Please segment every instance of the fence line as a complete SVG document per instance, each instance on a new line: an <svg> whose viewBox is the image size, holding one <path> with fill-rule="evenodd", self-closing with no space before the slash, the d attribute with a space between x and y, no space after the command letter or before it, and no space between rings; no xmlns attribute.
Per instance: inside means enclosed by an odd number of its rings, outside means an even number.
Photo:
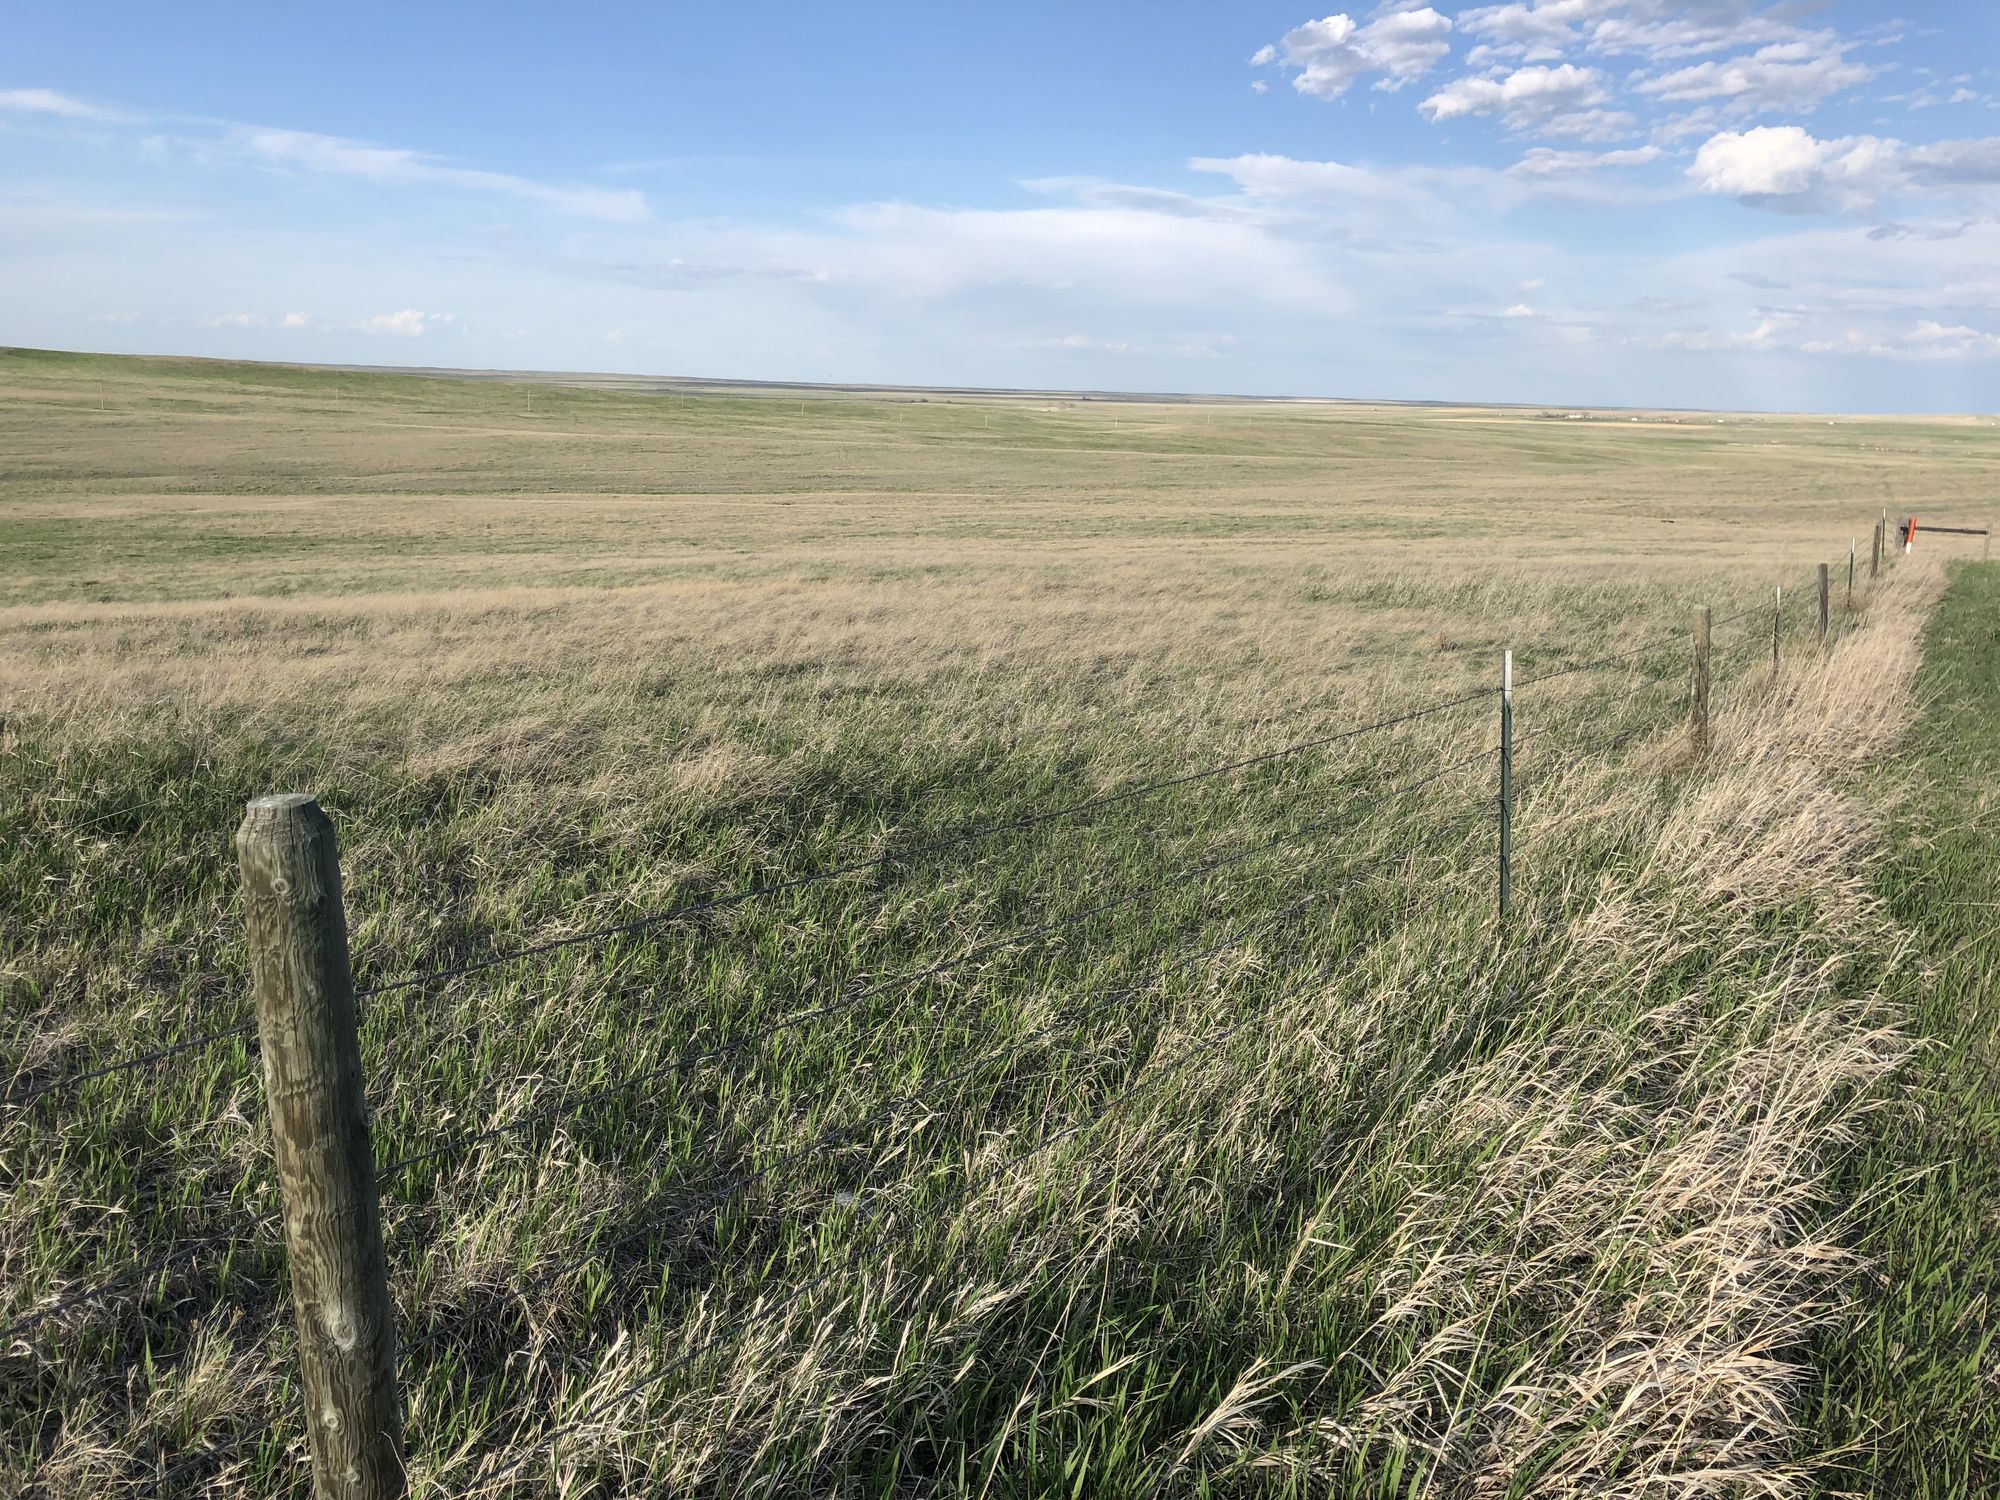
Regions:
<svg viewBox="0 0 2000 1500"><path fill-rule="evenodd" d="M1195 771L1117 790L1055 808L995 822L913 846L683 904L670 909L484 958L410 975L355 990L356 1001L440 984L554 952L623 936L897 864L905 864L991 838L1145 798L1167 790L1341 743L1486 700L1486 690L1434 702L1333 733ZM70 1092L93 1080L143 1068L178 1055L238 1037L255 1037L255 1019L246 1020L27 1088L9 1102L20 1107L52 1095ZM1630 649L1518 680L1515 688L1524 689L1647 654L1685 639L1679 631ZM1735 622L1758 612L1754 607L1715 621L1718 625Z"/></svg>
<svg viewBox="0 0 2000 1500"><path fill-rule="evenodd" d="M1015 949L1170 891L1194 886L1221 872L1346 825L1498 755L1503 769L1497 810L1502 831L1499 871L1501 919L1506 925L1512 854L1595 810L1586 806L1532 827L1518 843L1511 840L1513 751L1533 742L1564 754L1552 768L1535 767L1536 777L1608 753L1667 726L1663 723L1644 724L1577 742L1554 738L1546 727L1515 738L1511 731L1511 695L1564 678L1645 658L1689 637L1682 631L1624 650L1515 680L1504 683L1501 743L1401 784L1346 802L1337 814L1222 853L1117 896L1008 934L983 940L929 965L848 985L832 1000L763 1024L733 1039L692 1050L613 1083L564 1094L509 1120L458 1135L380 1166L368 1159L369 1217L378 1187L414 1166L459 1157L485 1143L566 1118L642 1086L734 1057L814 1021L855 1010L873 998L906 990L1000 952ZM843 1125L831 1125L757 1165L736 1171L689 1199L685 1183L661 1190L632 1212L640 1219L609 1238L594 1240L581 1255L555 1263L510 1290L520 1300L637 1242L653 1243L663 1234L718 1209L789 1168L890 1129L910 1109L940 1110L934 1096L953 1094L992 1067L1005 1065L1064 1035L1078 1040L1088 1023L1203 961L1280 931L1300 912L1368 883L1385 870L1488 816L1483 802L1407 844L1363 862L1330 888L1313 890L1259 918L1237 922L1207 946L1167 954L1144 968L1140 978L1057 1010L1050 1018ZM633 919L476 960L414 974L351 993L356 1000L426 988L555 952L595 945L692 917L972 845L1001 834L1041 826L1383 731L1487 700L1486 690L1425 704L1409 711L1196 771L1150 781L821 870L781 878ZM118 1291L137 1282L142 1292L179 1261L220 1246L235 1245L285 1219L275 1212L254 1217L241 1230L180 1242L140 1265L63 1294L0 1330L0 1343L69 1312L105 1303ZM16 1109L103 1077L168 1061L223 1040L256 1032L251 1020L42 1083L11 1100ZM647 1379L550 1431L484 1483L505 1484L540 1452L710 1351L724 1336L720 1333ZM1160 1070L1147 1071L1156 1054L1143 1046L1128 1068L1136 1082L1091 1116L1047 1136L1014 1166L1091 1128L1128 1100L1146 1079L1168 1076ZM376 1415L396 1409L392 1369L386 1390L357 1388L328 1396L338 1417L327 1430L342 1433L362 1414L352 1403L366 1398ZM1761 606L1704 623L1709 627L1755 620L1747 638L1714 654L1731 659L1765 643ZM409 1355L437 1347L483 1315L470 1310L431 1327L404 1351ZM1828 567L1818 564L1818 641L1823 652L1829 640ZM794 1289L776 1310L784 1314L840 1271L834 1267ZM400 1494L400 1459L393 1477L385 1469L355 1494ZM1770 642L1776 666L1784 627L1783 592L1772 612ZM160 1484L225 1450L205 1449L160 1474ZM913 1132L876 1143L877 1163L898 1153L915 1137ZM1218 1034L1218 1046L1256 1022L1255 1014ZM709 1160L720 1166L730 1154L719 1131ZM783 1113L752 1126L746 1148L754 1151L756 1135ZM1257 1014L1273 1012L1299 993L1291 989ZM373 1294L388 1295L378 1266ZM932 1046L942 1034L948 1014L934 1025ZM318 1411L308 1425L319 1447ZM1700 631L1698 653L1708 649L1706 629ZM1477 868L1461 871L1446 883L1477 873ZM341 942L341 978L345 979L345 940ZM302 1190L288 1178L287 1195Z"/></svg>

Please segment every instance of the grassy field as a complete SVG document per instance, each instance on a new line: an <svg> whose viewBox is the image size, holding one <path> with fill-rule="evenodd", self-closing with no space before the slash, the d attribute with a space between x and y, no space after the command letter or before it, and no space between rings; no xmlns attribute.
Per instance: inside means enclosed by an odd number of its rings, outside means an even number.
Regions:
<svg viewBox="0 0 2000 1500"><path fill-rule="evenodd" d="M19 1103L24 1092L245 1017L231 835L247 796L310 789L340 827L358 982L365 988L586 933L791 875L881 859L844 877L363 1001L363 1052L381 1162L383 1194L416 1493L975 1495L1805 1493L1842 1472L1829 1451L1884 1414L1879 1371L1823 1354L1859 1326L1849 1179L1903 1183L1867 1153L1912 1073L1907 965L1929 934L1896 900L1879 771L1917 710L1917 645L1943 578L1926 553L1866 587L1867 529L1882 509L1983 525L2000 447L1977 423L1652 416L1570 421L1511 411L629 392L465 381L0 352L0 922L6 932L0 1323L77 1298L0 1346L0 1481L53 1495L293 1493L305 1483L291 1332L254 1050L237 1037ZM1494 688L1503 647L1521 670L1517 913L1493 920ZM1687 620L1697 601L1721 616L1713 755L1695 766L1684 743ZM1859 533L1865 581L1822 663L1802 586ZM1136 794L929 853L932 842L1126 791ZM1785 586L1784 670L1770 674L1768 599ZM1480 698L1350 739L1357 727L1476 693ZM1958 1409L1984 1401L1975 1377L1939 1368Z"/></svg>

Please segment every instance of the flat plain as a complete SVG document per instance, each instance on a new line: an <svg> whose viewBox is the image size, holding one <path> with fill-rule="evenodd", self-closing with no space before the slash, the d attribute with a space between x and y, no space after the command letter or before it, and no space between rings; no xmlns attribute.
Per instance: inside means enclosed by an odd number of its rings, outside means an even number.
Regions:
<svg viewBox="0 0 2000 1500"><path fill-rule="evenodd" d="M241 1022L247 1007L230 835L248 796L313 791L340 829L358 982L367 990L555 943L546 953L364 999L363 1024L416 1494L1779 1494L1922 1473L1925 1494L1975 1494L1991 1455L1991 1394L1943 1357L1924 1423L1958 1435L1899 1447L1840 1331L1868 1325L1843 1184L1860 1168L1878 1202L1926 1163L1868 1155L1918 1049L1907 986L1924 928L1875 893L1894 827L1885 767L1923 706L1916 663L1951 541L1869 580L1869 529L1885 512L1977 527L1999 518L2000 436L1990 422L568 386L0 351L0 900L6 984L0 1478L51 1494L304 1492L303 1441L255 1048L241 1035L89 1080L79 1074ZM1503 649L1520 671L1516 909L1494 918L1495 691ZM1683 732L1692 608L1718 616L1715 748L1697 762ZM857 864L849 873L671 921L663 912ZM1833 640L1817 650L1811 581L1833 565Z"/></svg>

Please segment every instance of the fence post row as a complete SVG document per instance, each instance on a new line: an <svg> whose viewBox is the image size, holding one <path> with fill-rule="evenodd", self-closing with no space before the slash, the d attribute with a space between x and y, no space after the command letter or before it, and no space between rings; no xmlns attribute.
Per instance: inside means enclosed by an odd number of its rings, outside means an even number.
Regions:
<svg viewBox="0 0 2000 1500"><path fill-rule="evenodd" d="M1710 607L1703 605L1695 610L1693 637L1693 673L1690 726L1695 756L1705 757L1710 747L1709 699L1712 611Z"/></svg>
<svg viewBox="0 0 2000 1500"><path fill-rule="evenodd" d="M317 1500L397 1500L405 1491L392 1310L387 1287L371 1141L362 1086L341 881L334 828L313 797L281 794L249 801L236 841L244 892L250 965L277 1171L284 1202L288 1262L298 1333L302 1388Z"/></svg>
<svg viewBox="0 0 2000 1500"><path fill-rule="evenodd" d="M250 966L277 1171L285 1207L285 1228L316 1500L401 1500L406 1491L392 1303L389 1299L372 1146L362 1085L337 840L331 822L312 796L289 794L252 799L236 837L244 897ZM1498 911L1503 923L1512 913L1513 652L1502 658L1499 738ZM1697 757L1710 751L1712 609L1704 604L1694 611L1690 730ZM1819 636L1823 648L1828 632L1829 565L1819 565ZM1779 670L1783 595L1778 588L1773 611L1772 668ZM1880 575L1887 520L1875 524L1869 573ZM1857 546L1850 545L1850 596Z"/></svg>
<svg viewBox="0 0 2000 1500"><path fill-rule="evenodd" d="M1511 866L1512 844L1511 826L1513 807L1512 770L1513 666L1511 649L1503 652L1500 724L1499 787L1499 856L1498 911L1502 920L1508 917L1511 906Z"/></svg>

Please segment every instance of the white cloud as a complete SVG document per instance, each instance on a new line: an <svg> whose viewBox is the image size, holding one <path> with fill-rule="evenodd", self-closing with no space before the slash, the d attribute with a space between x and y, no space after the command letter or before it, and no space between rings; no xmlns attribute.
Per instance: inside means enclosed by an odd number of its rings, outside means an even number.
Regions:
<svg viewBox="0 0 2000 1500"><path fill-rule="evenodd" d="M1759 13L1752 0L1516 0L1512 3L1483 6L1460 13L1457 24L1463 32L1484 39L1469 60L1473 68L1504 59L1551 62L1578 50L1603 55L1640 55L1655 64L1728 48L1791 41L1805 34L1795 25L1767 11Z"/></svg>
<svg viewBox="0 0 2000 1500"><path fill-rule="evenodd" d="M1656 78L1640 80L1636 91L1668 101L1696 103L1717 100L1744 111L1810 110L1829 97L1875 78L1876 69L1845 59L1845 44L1827 32L1811 38L1766 46L1749 55L1695 64Z"/></svg>
<svg viewBox="0 0 2000 1500"><path fill-rule="evenodd" d="M1192 170L1228 176L1242 192L1239 198L1196 198L1214 216L1281 231L1308 232L1313 239L1371 249L1423 250L1464 233L1461 203L1475 196L1485 198L1507 185L1504 176L1472 168L1438 173L1415 169L1385 170L1334 161L1301 160L1270 152L1226 158L1195 158L1188 163Z"/></svg>
<svg viewBox="0 0 2000 1500"><path fill-rule="evenodd" d="M191 119L178 122L188 133L178 137L156 134L141 138L140 149L156 161L179 151L206 161L220 149L285 169L355 178L391 186L441 187L516 198L570 216L614 222L638 222L650 217L644 195L635 190L551 184L507 173L453 165L427 153L310 132ZM48 88L0 90L0 113L27 113L70 122L135 125L145 123L142 116L97 105Z"/></svg>
<svg viewBox="0 0 2000 1500"><path fill-rule="evenodd" d="M436 325L453 321L451 315L428 313L415 309L405 309L397 312L380 314L363 319L357 326L362 332L408 337L420 336Z"/></svg>
<svg viewBox="0 0 2000 1500"><path fill-rule="evenodd" d="M572 215L617 222L636 222L649 216L645 201L638 191L550 185L506 173L452 166L424 153L302 131L240 126L229 129L228 139L242 151L272 166L356 178L393 186L440 186L514 197Z"/></svg>
<svg viewBox="0 0 2000 1500"><path fill-rule="evenodd" d="M1792 195L1812 188L1827 156L1828 143L1819 141L1800 126L1789 125L1718 134L1704 143L1688 173L1705 192L1741 196Z"/></svg>
<svg viewBox="0 0 2000 1500"><path fill-rule="evenodd" d="M1536 309L1525 303L1518 303L1503 310L1498 316L1508 319L1525 319L1539 317Z"/></svg>
<svg viewBox="0 0 2000 1500"><path fill-rule="evenodd" d="M1080 352L1126 354L1132 352L1132 346L1127 341L1103 341L1081 334L1073 333L1068 335L1045 341L1043 347L1069 352Z"/></svg>
<svg viewBox="0 0 2000 1500"><path fill-rule="evenodd" d="M1609 9L1601 0L1538 0L1534 3L1513 3L1480 7L1460 13L1458 24L1465 32L1487 39L1489 56L1516 56L1539 60L1557 58L1583 39L1578 27ZM1474 58L1475 67L1485 58Z"/></svg>
<svg viewBox="0 0 2000 1500"><path fill-rule="evenodd" d="M1974 138L1911 146L1895 139L1864 135L1822 140L1795 124L1716 134L1701 147L1687 173L1702 191L1754 200L1774 200L1779 207L1869 210L1886 198L1902 195L1990 203L1992 189L2000 186L2000 138ZM1894 225L1876 231L1885 238L1903 235Z"/></svg>
<svg viewBox="0 0 2000 1500"><path fill-rule="evenodd" d="M0 90L0 110L47 115L66 120L111 123L128 121L131 117L47 88Z"/></svg>
<svg viewBox="0 0 2000 1500"><path fill-rule="evenodd" d="M1602 75L1595 69L1565 63L1552 67L1532 64L1498 77L1467 76L1454 81L1422 101L1418 109L1435 124L1473 115L1498 114L1512 130L1590 140L1616 139L1634 124L1630 115L1600 108L1608 99Z"/></svg>
<svg viewBox="0 0 2000 1500"><path fill-rule="evenodd" d="M1339 98L1364 76L1382 74L1374 87L1394 91L1427 73L1448 54L1452 20L1428 6L1382 12L1363 25L1344 12L1307 22L1287 33L1277 44L1264 46L1251 58L1254 66L1278 65L1297 72L1292 84L1299 92L1322 99Z"/></svg>
<svg viewBox="0 0 2000 1500"><path fill-rule="evenodd" d="M1641 55L1655 64L1730 48L1793 41L1806 34L1798 27L1769 13L1754 13L1752 5L1735 0L1711 0L1707 3L1677 4L1663 0L1659 3L1629 6L1623 14L1607 16L1592 29L1590 50L1611 55Z"/></svg>
<svg viewBox="0 0 2000 1500"><path fill-rule="evenodd" d="M2000 185L2000 138L1949 140L1911 148L1903 155L1906 165L1914 179L1926 185L1945 187L1989 186Z"/></svg>
<svg viewBox="0 0 2000 1500"><path fill-rule="evenodd" d="M1246 193L1255 198L1351 202L1362 201L1403 206L1422 196L1400 177L1365 167L1329 160L1321 161L1303 160L1272 153L1252 153L1229 158L1196 157L1188 163L1192 170L1229 176Z"/></svg>
<svg viewBox="0 0 2000 1500"><path fill-rule="evenodd" d="M1603 152L1561 151L1546 147L1531 148L1508 172L1513 176L1541 179L1582 175L1604 169L1647 165L1659 160L1664 154L1660 146L1649 145L1641 147Z"/></svg>
<svg viewBox="0 0 2000 1500"><path fill-rule="evenodd" d="M1916 357L1951 358L2000 356L2000 334L1963 325L1945 326L1934 320L1922 320L1901 340Z"/></svg>
<svg viewBox="0 0 2000 1500"><path fill-rule="evenodd" d="M1935 320L1921 320L1912 326L1870 327L1852 323L1824 328L1822 320L1798 309L1783 309L1766 314L1750 329L1718 333L1707 329L1675 330L1645 342L1654 347L1700 352L1740 350L1820 356L1855 356L1878 360L1934 362L2000 358L2000 334L1960 324L1944 325Z"/></svg>

